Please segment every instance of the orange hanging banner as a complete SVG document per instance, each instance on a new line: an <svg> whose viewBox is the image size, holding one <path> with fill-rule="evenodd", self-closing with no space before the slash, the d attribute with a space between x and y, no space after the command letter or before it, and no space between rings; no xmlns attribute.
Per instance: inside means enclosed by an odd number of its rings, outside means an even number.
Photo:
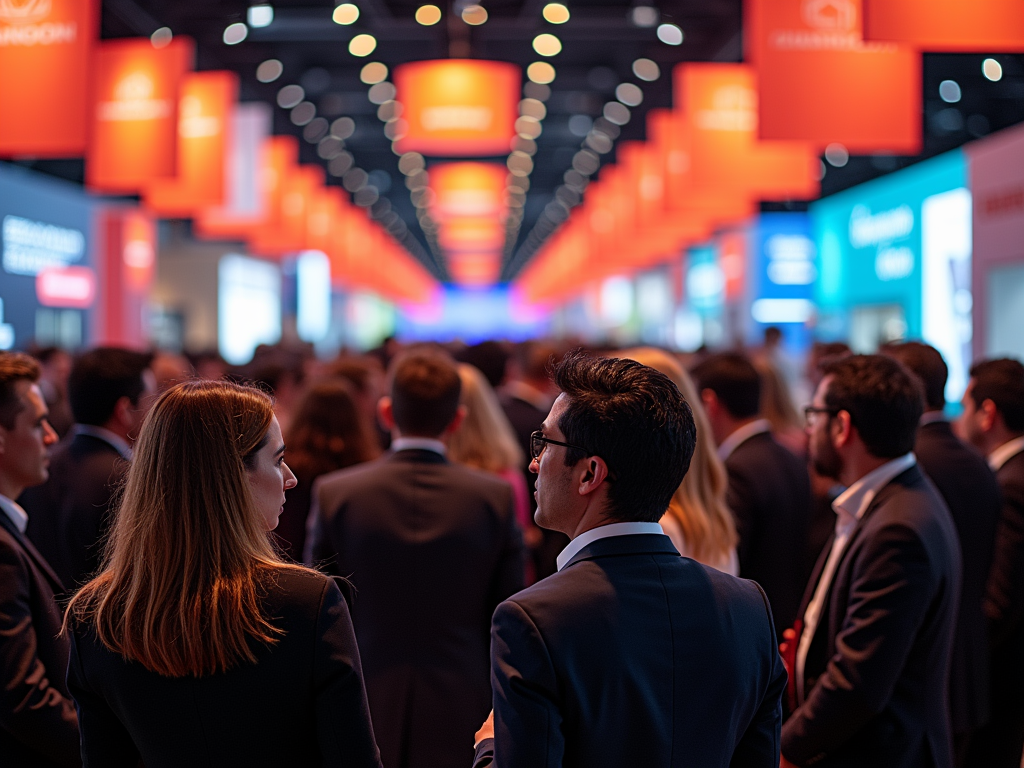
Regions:
<svg viewBox="0 0 1024 768"><path fill-rule="evenodd" d="M841 143L852 153L887 152L918 154L922 141L921 55L914 49L890 43L863 42L862 0L745 0L747 57L757 68L760 93L759 106L759 133L762 139L806 140L821 148L831 143Z"/></svg>
<svg viewBox="0 0 1024 768"><path fill-rule="evenodd" d="M95 0L7 0L0 3L0 156L71 157L83 155L86 147L88 116L89 74L99 15L99 3Z"/></svg>
<svg viewBox="0 0 1024 768"><path fill-rule="evenodd" d="M159 215L187 217L203 207L223 204L225 193L225 161L230 151L231 119L238 92L238 76L225 70L185 74L180 91L177 138L177 176L172 179L157 179L145 190L145 202L150 209Z"/></svg>
<svg viewBox="0 0 1024 768"><path fill-rule="evenodd" d="M416 151L431 155L460 156L506 154L514 136L521 82L521 68L509 63L491 61L451 59L408 63L395 68L394 76L397 92L396 99L404 107L400 119L403 123L396 146L400 153Z"/></svg>
<svg viewBox="0 0 1024 768"><path fill-rule="evenodd" d="M193 57L193 44L189 38L176 37L165 47L156 49L147 38L112 41L100 44L94 57L94 96L92 122L86 166L86 185L95 191L115 193L136 193L146 189L155 179L172 177L176 174L178 93L183 77L190 68Z"/></svg>
<svg viewBox="0 0 1024 768"><path fill-rule="evenodd" d="M864 36L865 40L897 42L931 52L994 52L1007 53L1024 51L1024 3L1019 0L864 0Z"/></svg>
<svg viewBox="0 0 1024 768"><path fill-rule="evenodd" d="M304 165L287 169L281 181L277 212L272 222L257 228L249 235L248 242L251 250L258 255L279 256L303 250L306 246L309 205L319 189L323 187L324 175L322 168Z"/></svg>

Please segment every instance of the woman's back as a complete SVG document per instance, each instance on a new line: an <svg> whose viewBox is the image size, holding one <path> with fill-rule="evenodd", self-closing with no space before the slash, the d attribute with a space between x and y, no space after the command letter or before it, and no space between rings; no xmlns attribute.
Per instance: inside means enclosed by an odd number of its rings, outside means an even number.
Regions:
<svg viewBox="0 0 1024 768"><path fill-rule="evenodd" d="M338 585L331 578L309 571L281 567L261 599L264 615L282 632L273 646L250 641L257 663L242 662L227 671L199 677L165 677L106 648L88 626L72 624L73 642L68 685L81 710L84 765L136 767L140 758L147 768L195 766L379 766L349 611Z"/></svg>

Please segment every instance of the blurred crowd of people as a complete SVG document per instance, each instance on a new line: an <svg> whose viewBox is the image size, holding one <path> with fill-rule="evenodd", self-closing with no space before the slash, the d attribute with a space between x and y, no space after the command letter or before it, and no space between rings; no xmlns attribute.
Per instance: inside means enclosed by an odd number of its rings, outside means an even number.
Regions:
<svg viewBox="0 0 1024 768"><path fill-rule="evenodd" d="M203 759L221 765L380 765L395 768L501 765L772 765L792 765L1018 768L1024 741L1024 365L1009 359L979 361L960 404L946 403L947 367L936 349L916 341L887 345L875 355L854 355L844 343L815 344L802 367L788 359L773 328L757 350L682 354L652 347L579 351L552 341L404 346L391 339L372 352L319 360L307 349L260 348L249 365L232 368L214 353L191 356L100 347L74 355L53 347L0 359L0 766L178 765ZM558 641L569 608L552 615L565 572L596 544L582 524L594 514L600 527L635 526L614 535L642 538L652 563L667 554L649 537L667 535L672 551L714 570L656 577L701 607L727 659L754 658L742 638L772 649L756 655L758 699L741 714L731 683L701 678L691 712L675 702L663 723L638 722L661 693L635 694L632 675L681 679L672 664L652 672L629 658L658 649L639 607L620 631L640 633L622 647L606 627L606 659ZM659 462L673 456L680 473L653 519L622 488L643 497ZM758 593L737 593L717 573L757 582L771 611L766 625L736 607ZM269 686L280 700L280 713L229 713L228 697L257 700ZM571 594L634 589L612 566L598 581L574 583ZM552 479L541 461L554 449L582 474ZM693 734L677 720L721 717L740 730L728 735L705 723ZM270 535L241 518L252 499L263 509ZM224 523L208 520L202 506L222 499ZM663 633L706 631L676 617ZM544 671L523 662L525 647L546 658ZM582 503L572 526L552 516ZM717 739L724 754L713 758L700 739ZM221 736L177 732L183 723ZM301 563L340 579L317 579ZM652 601L650 582L635 587ZM200 690L195 680L223 680Z"/></svg>

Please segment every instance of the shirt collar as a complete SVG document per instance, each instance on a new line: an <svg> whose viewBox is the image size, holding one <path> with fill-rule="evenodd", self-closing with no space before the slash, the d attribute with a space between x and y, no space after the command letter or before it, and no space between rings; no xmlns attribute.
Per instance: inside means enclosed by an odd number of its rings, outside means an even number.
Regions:
<svg viewBox="0 0 1024 768"><path fill-rule="evenodd" d="M917 463L915 455L911 452L887 462L859 479L833 501L832 506L839 518L848 521L852 518L857 520L861 519L879 491L893 479Z"/></svg>
<svg viewBox="0 0 1024 768"><path fill-rule="evenodd" d="M1024 436L1021 436L1005 443L1001 446L990 453L988 457L988 461L989 465L993 471L998 471L1008 460L1024 450Z"/></svg>
<svg viewBox="0 0 1024 768"><path fill-rule="evenodd" d="M393 452L397 452L405 450L425 450L440 454L442 456L446 455L447 448L443 442L436 439L416 437L400 437L393 440L391 444L391 448Z"/></svg>
<svg viewBox="0 0 1024 768"><path fill-rule="evenodd" d="M28 520L28 516L24 509L11 499L1 494L0 495L0 508L11 520L20 533L24 534L27 528Z"/></svg>
<svg viewBox="0 0 1024 768"><path fill-rule="evenodd" d="M737 429L724 440L718 448L717 452L720 459L724 462L743 443L754 436L771 431L771 424L765 419L757 419Z"/></svg>
<svg viewBox="0 0 1024 768"><path fill-rule="evenodd" d="M106 428L94 425L76 424L73 429L75 435L86 435L103 441L107 443L117 451L125 460L130 461L132 457L132 449L128 443L122 438Z"/></svg>
<svg viewBox="0 0 1024 768"><path fill-rule="evenodd" d="M557 571L561 571L583 548L600 539L618 536L641 534L665 534L659 523L639 522L626 522L624 523L612 523L591 529L574 538L556 558Z"/></svg>
<svg viewBox="0 0 1024 768"><path fill-rule="evenodd" d="M948 419L944 412L939 410L924 412L919 421L919 425L922 426L929 424L948 421Z"/></svg>

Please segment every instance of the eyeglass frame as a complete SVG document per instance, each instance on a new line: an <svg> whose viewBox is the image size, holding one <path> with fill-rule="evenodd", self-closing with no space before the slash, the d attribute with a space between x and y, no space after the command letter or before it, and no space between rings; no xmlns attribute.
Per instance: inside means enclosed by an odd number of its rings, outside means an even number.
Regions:
<svg viewBox="0 0 1024 768"><path fill-rule="evenodd" d="M542 431L536 430L530 434L530 446L531 460L538 460L544 449L543 445L548 444L552 444L575 449L583 452L587 455L591 455L589 451L582 447L564 442L558 441L547 437L543 435ZM543 446L535 453L535 445L538 441Z"/></svg>
<svg viewBox="0 0 1024 768"><path fill-rule="evenodd" d="M805 425L810 426L811 424L811 415L821 413L828 414L830 418L834 418L842 409L823 407L817 407L812 405L808 405L803 409Z"/></svg>

